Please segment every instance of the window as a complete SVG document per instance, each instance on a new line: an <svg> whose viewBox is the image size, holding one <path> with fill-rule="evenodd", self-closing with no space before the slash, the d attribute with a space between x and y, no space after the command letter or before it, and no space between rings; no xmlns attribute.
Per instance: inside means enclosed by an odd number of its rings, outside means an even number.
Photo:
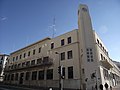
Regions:
<svg viewBox="0 0 120 90"><path fill-rule="evenodd" d="M24 59L26 57L26 53L24 53Z"/></svg>
<svg viewBox="0 0 120 90"><path fill-rule="evenodd" d="M54 47L54 43L51 43L51 49L55 48Z"/></svg>
<svg viewBox="0 0 120 90"><path fill-rule="evenodd" d="M67 52L68 59L72 59L73 55L72 54L72 50Z"/></svg>
<svg viewBox="0 0 120 90"><path fill-rule="evenodd" d="M97 42L99 45L99 40L97 38Z"/></svg>
<svg viewBox="0 0 120 90"><path fill-rule="evenodd" d="M39 71L39 75L38 73L39 77L38 75L38 80L44 80L44 71Z"/></svg>
<svg viewBox="0 0 120 90"><path fill-rule="evenodd" d="M21 64L20 62L18 65L18 69L21 65Z"/></svg>
<svg viewBox="0 0 120 90"><path fill-rule="evenodd" d="M40 46L38 53L42 52L41 51L41 48Z"/></svg>
<svg viewBox="0 0 120 90"><path fill-rule="evenodd" d="M68 44L71 43L71 37L68 37L67 41L68 39Z"/></svg>
<svg viewBox="0 0 120 90"><path fill-rule="evenodd" d="M48 69L47 72L47 79L53 79L53 69Z"/></svg>
<svg viewBox="0 0 120 90"><path fill-rule="evenodd" d="M16 56L16 60L18 60L18 56Z"/></svg>
<svg viewBox="0 0 120 90"><path fill-rule="evenodd" d="M41 64L42 62L42 58L38 58L40 59L37 59L37 64Z"/></svg>
<svg viewBox="0 0 120 90"><path fill-rule="evenodd" d="M25 62L23 62L22 65L23 68L25 66Z"/></svg>
<svg viewBox="0 0 120 90"><path fill-rule="evenodd" d="M13 57L13 62L15 59L15 57Z"/></svg>
<svg viewBox="0 0 120 90"><path fill-rule="evenodd" d="M30 50L28 53L28 56L30 56Z"/></svg>
<svg viewBox="0 0 120 90"><path fill-rule="evenodd" d="M91 48L87 48L86 50L87 58L88 63L89 62L93 62L94 61L93 58L93 50Z"/></svg>
<svg viewBox="0 0 120 90"><path fill-rule="evenodd" d="M29 80L30 78L30 72L26 72L26 75L25 80Z"/></svg>
<svg viewBox="0 0 120 90"><path fill-rule="evenodd" d="M49 57L43 57L43 61L44 65L46 63L48 63Z"/></svg>
<svg viewBox="0 0 120 90"><path fill-rule="evenodd" d="M103 60L103 55L101 53L101 60Z"/></svg>
<svg viewBox="0 0 120 90"><path fill-rule="evenodd" d="M11 75L11 80L14 80L14 74Z"/></svg>
<svg viewBox="0 0 120 90"><path fill-rule="evenodd" d="M33 55L35 55L35 48L33 51Z"/></svg>
<svg viewBox="0 0 120 90"><path fill-rule="evenodd" d="M35 65L35 60L32 60L31 63L31 65Z"/></svg>
<svg viewBox="0 0 120 90"><path fill-rule="evenodd" d="M15 76L15 80L18 80L18 73L16 73Z"/></svg>
<svg viewBox="0 0 120 90"><path fill-rule="evenodd" d="M7 79L9 82L10 78L10 74L9 73Z"/></svg>
<svg viewBox="0 0 120 90"><path fill-rule="evenodd" d="M22 55L20 55L19 59L23 58L22 57Z"/></svg>
<svg viewBox="0 0 120 90"><path fill-rule="evenodd" d="M37 78L37 71L33 71L32 74L32 80L36 80Z"/></svg>
<svg viewBox="0 0 120 90"><path fill-rule="evenodd" d="M61 55L61 60L65 60L65 52L62 52Z"/></svg>
<svg viewBox="0 0 120 90"><path fill-rule="evenodd" d="M73 79L73 66L69 67L68 68L68 79Z"/></svg>
<svg viewBox="0 0 120 90"><path fill-rule="evenodd" d="M30 61L27 61L26 64L26 66L30 66Z"/></svg>
<svg viewBox="0 0 120 90"><path fill-rule="evenodd" d="M65 45L64 44L64 39L62 39L61 42L61 46Z"/></svg>

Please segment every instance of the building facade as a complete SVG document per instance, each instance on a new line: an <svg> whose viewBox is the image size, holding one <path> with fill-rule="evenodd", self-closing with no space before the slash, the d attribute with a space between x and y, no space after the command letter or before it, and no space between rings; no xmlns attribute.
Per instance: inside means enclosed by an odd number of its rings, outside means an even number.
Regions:
<svg viewBox="0 0 120 90"><path fill-rule="evenodd" d="M14 84L21 85L36 86L50 88L48 87L58 88L60 83L59 78L58 67L62 65L62 73L64 77L62 80L63 87L64 89L73 90L96 90L94 89L100 90L100 87L107 88L114 87L119 84L120 84L120 71L118 67L113 63L109 56L108 51L102 41L95 32L92 28L91 20L89 14L88 7L85 5L80 5L79 9L78 10L78 29L73 30L67 33L66 33L54 38L46 38L30 45L25 47L10 54L9 59L6 65L4 81L4 83Z"/></svg>
<svg viewBox="0 0 120 90"><path fill-rule="evenodd" d="M4 74L5 63L6 65L8 55L4 54L0 54L0 82L4 81L3 80Z"/></svg>

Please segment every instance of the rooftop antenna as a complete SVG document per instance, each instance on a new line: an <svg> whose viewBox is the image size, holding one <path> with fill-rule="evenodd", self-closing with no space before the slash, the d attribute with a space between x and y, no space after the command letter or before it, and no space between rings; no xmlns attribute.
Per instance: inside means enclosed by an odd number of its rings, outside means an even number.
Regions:
<svg viewBox="0 0 120 90"><path fill-rule="evenodd" d="M56 24L56 20L54 16L53 21L53 23L51 27L52 27L52 37L53 39L55 34L56 28L55 29Z"/></svg>

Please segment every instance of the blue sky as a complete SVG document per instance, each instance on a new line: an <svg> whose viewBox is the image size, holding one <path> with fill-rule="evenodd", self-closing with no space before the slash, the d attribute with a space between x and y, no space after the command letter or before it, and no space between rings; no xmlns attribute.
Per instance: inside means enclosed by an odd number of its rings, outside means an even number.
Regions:
<svg viewBox="0 0 120 90"><path fill-rule="evenodd" d="M120 47L120 19L120 0L0 0L0 52L8 54L21 48L32 43L49 36L50 38L52 35L52 29L50 26L52 25L54 16L56 19L56 27L55 36L57 36L64 33L72 30L78 28L77 24L78 20L77 13L79 4L84 4L88 5L93 26L93 28L98 34L106 46L108 48L110 57L115 60L120 61L120 53L119 55Z"/></svg>

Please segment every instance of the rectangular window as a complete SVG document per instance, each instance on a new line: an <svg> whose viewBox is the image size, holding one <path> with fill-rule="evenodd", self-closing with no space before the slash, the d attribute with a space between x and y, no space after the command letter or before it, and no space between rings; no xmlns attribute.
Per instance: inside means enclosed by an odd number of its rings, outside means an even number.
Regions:
<svg viewBox="0 0 120 90"><path fill-rule="evenodd" d="M30 80L30 72L26 72L26 75L25 80Z"/></svg>
<svg viewBox="0 0 120 90"><path fill-rule="evenodd" d="M47 72L47 79L53 79L53 69L48 69Z"/></svg>
<svg viewBox="0 0 120 90"><path fill-rule="evenodd" d="M28 53L28 56L30 56L30 50Z"/></svg>
<svg viewBox="0 0 120 90"><path fill-rule="evenodd" d="M68 37L67 41L68 39L68 44L71 43L71 37Z"/></svg>
<svg viewBox="0 0 120 90"><path fill-rule="evenodd" d="M15 80L18 80L18 73L16 73L15 76Z"/></svg>
<svg viewBox="0 0 120 90"><path fill-rule="evenodd" d="M15 57L13 57L13 62L15 59Z"/></svg>
<svg viewBox="0 0 120 90"><path fill-rule="evenodd" d="M30 61L27 61L26 64L26 66L30 66Z"/></svg>
<svg viewBox="0 0 120 90"><path fill-rule="evenodd" d="M36 80L37 78L37 71L33 71L32 74L32 80Z"/></svg>
<svg viewBox="0 0 120 90"><path fill-rule="evenodd" d="M18 56L16 56L16 60L18 60Z"/></svg>
<svg viewBox="0 0 120 90"><path fill-rule="evenodd" d="M65 52L62 52L61 55L61 60L65 60Z"/></svg>
<svg viewBox="0 0 120 90"><path fill-rule="evenodd" d="M24 59L26 57L26 53L24 53Z"/></svg>
<svg viewBox="0 0 120 90"><path fill-rule="evenodd" d="M37 64L41 64L42 62L42 58L38 58L40 59L37 59Z"/></svg>
<svg viewBox="0 0 120 90"><path fill-rule="evenodd" d="M32 60L31 63L31 65L35 65L35 60Z"/></svg>
<svg viewBox="0 0 120 90"><path fill-rule="evenodd" d="M33 51L33 55L35 55L35 48Z"/></svg>
<svg viewBox="0 0 120 90"><path fill-rule="evenodd" d="M73 66L69 67L68 68L68 79L73 79Z"/></svg>
<svg viewBox="0 0 120 90"><path fill-rule="evenodd" d="M21 63L19 63L18 66L19 69L21 67Z"/></svg>
<svg viewBox="0 0 120 90"><path fill-rule="evenodd" d="M55 48L54 47L54 43L51 43L51 49Z"/></svg>
<svg viewBox="0 0 120 90"><path fill-rule="evenodd" d="M23 58L22 57L22 55L20 55L19 59Z"/></svg>
<svg viewBox="0 0 120 90"><path fill-rule="evenodd" d="M39 75L38 73L39 77L38 75L38 80L44 80L44 71L39 71Z"/></svg>
<svg viewBox="0 0 120 90"><path fill-rule="evenodd" d="M11 80L14 80L14 74L11 75Z"/></svg>
<svg viewBox="0 0 120 90"><path fill-rule="evenodd" d="M72 54L72 50L67 52L68 59L72 59L73 55Z"/></svg>
<svg viewBox="0 0 120 90"><path fill-rule="evenodd" d="M40 46L38 53L42 52L41 51L41 48Z"/></svg>
<svg viewBox="0 0 120 90"><path fill-rule="evenodd" d="M48 57L43 57L43 61L44 65L46 63L48 63L49 57L47 56Z"/></svg>
<svg viewBox="0 0 120 90"><path fill-rule="evenodd" d="M25 67L25 62L23 62L22 65L22 67Z"/></svg>
<svg viewBox="0 0 120 90"><path fill-rule="evenodd" d="M64 39L62 39L61 42L61 46L65 45L64 44Z"/></svg>

